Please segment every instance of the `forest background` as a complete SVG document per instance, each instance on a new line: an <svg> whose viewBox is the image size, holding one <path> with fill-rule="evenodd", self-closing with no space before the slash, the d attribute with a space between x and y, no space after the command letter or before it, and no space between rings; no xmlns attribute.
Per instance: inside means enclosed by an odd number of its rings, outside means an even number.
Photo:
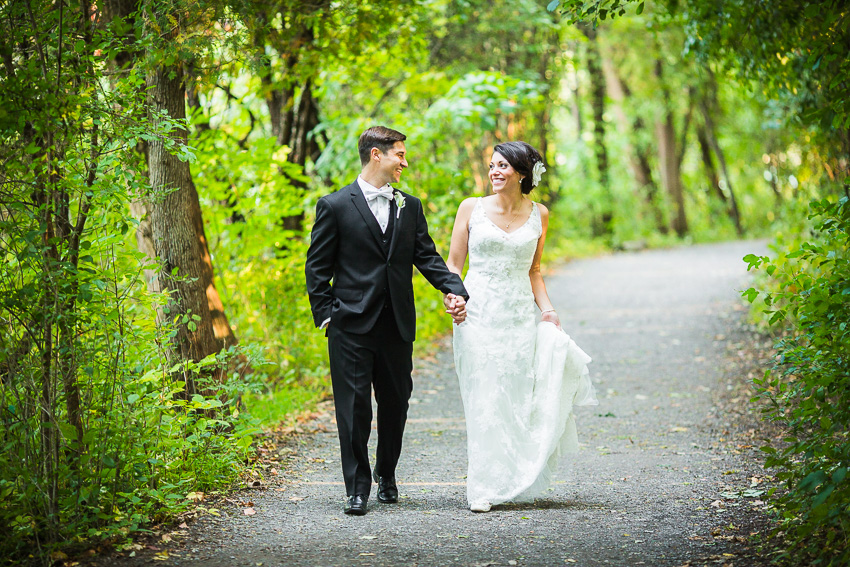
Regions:
<svg viewBox="0 0 850 567"><path fill-rule="evenodd" d="M0 461L0 561L43 563L103 542L124 546L142 529L192 508L204 510L199 494L230 491L254 465L254 442L263 430L310 408L329 392L324 335L313 328L303 281L303 264L316 199L352 181L359 170L355 142L362 129L380 123L406 132L410 166L399 187L422 198L437 246L445 254L455 210L461 199L488 192L487 166L494 143L521 138L541 150L548 170L534 197L554 210L545 263L616 249L769 236L775 255L745 259L760 275L758 289L747 290L755 318L777 338L777 365L756 382L758 403L787 434L780 445L766 440L767 462L782 483L773 500L779 560L795 551L837 565L848 558L848 419L848 235L847 177L850 148L848 7L841 1L664 0L660 1L418 0L409 2L305 0L8 0L0 5ZM450 328L438 294L416 275L419 347Z"/></svg>

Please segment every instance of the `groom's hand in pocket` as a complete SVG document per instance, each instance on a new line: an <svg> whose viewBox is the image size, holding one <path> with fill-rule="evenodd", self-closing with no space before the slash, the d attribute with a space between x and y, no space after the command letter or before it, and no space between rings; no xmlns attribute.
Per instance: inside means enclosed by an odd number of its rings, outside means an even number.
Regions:
<svg viewBox="0 0 850 567"><path fill-rule="evenodd" d="M451 293L444 295L444 304L447 313L451 315L455 324L461 324L465 319L467 314L466 309L466 302L464 298Z"/></svg>

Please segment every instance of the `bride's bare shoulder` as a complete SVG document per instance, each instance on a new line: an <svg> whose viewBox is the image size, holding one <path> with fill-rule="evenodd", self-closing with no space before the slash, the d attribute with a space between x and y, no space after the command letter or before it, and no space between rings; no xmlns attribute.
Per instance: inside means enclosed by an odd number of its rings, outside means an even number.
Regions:
<svg viewBox="0 0 850 567"><path fill-rule="evenodd" d="M458 208L458 213L470 213L474 208L479 198L477 197L468 197L461 202Z"/></svg>

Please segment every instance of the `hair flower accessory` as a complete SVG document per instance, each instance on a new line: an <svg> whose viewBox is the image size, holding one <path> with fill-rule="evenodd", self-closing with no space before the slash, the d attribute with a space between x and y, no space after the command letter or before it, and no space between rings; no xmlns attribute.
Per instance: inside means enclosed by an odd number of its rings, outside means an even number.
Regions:
<svg viewBox="0 0 850 567"><path fill-rule="evenodd" d="M542 161L536 161L533 167L532 172L532 187L536 187L540 183L543 173L547 171Z"/></svg>
<svg viewBox="0 0 850 567"><path fill-rule="evenodd" d="M396 190L394 193L394 198L397 208L397 218L399 218L400 212L405 206L405 197L400 191Z"/></svg>

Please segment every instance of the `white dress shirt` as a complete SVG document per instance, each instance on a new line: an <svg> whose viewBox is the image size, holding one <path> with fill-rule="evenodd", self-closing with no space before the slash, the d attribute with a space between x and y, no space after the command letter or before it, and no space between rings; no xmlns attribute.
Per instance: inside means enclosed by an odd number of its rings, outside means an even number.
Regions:
<svg viewBox="0 0 850 567"><path fill-rule="evenodd" d="M379 192L388 195L392 198L392 187L388 184L381 188L377 188L365 181L362 177L358 176L357 181L371 211L380 225L382 232L386 232L388 224L390 208L390 199L379 196Z"/></svg>

